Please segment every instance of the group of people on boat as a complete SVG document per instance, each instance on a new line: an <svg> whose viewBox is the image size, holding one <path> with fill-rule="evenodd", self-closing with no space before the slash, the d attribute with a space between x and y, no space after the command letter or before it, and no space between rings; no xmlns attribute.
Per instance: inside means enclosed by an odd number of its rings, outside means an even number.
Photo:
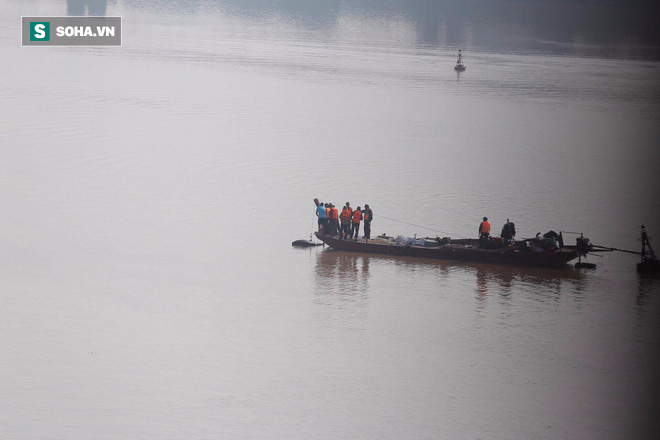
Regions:
<svg viewBox="0 0 660 440"><path fill-rule="evenodd" d="M316 215L318 218L318 232L323 235L339 235L340 239L350 239L357 240L359 235L360 225L362 221L364 224L364 238L369 240L371 232L371 223L373 219L373 212L367 203L362 209L359 205L354 211L349 202L346 202L341 211L332 203L325 203L319 202L316 209Z"/></svg>
<svg viewBox="0 0 660 440"><path fill-rule="evenodd" d="M507 218L507 222L503 226L500 235L501 239L492 239L490 234L491 230L491 225L487 217L483 217L483 221L479 224L479 248L490 248L502 246L508 246L514 243L516 234L515 224ZM551 251L558 250L563 246L563 237L552 230L545 234L537 233L535 238L524 240L528 248L536 251L549 250ZM493 242L497 240L497 244Z"/></svg>
<svg viewBox="0 0 660 440"><path fill-rule="evenodd" d="M342 240L358 240L361 222L365 225L363 238L367 240L371 239L371 225L374 213L368 204L353 209L349 201L344 204L341 211L331 202L323 203L315 199L317 205L315 213L318 219L318 235L338 236ZM478 231L479 235L479 247L491 249L514 244L516 233L515 224L508 219L501 229L500 238L491 238L492 225L486 216L479 225ZM561 235L551 231L541 236L540 232L534 239L526 239L527 246L541 250L558 250L564 245Z"/></svg>
<svg viewBox="0 0 660 440"><path fill-rule="evenodd" d="M500 235L504 244L507 245L513 242L516 234L515 224L507 218L507 221L502 228ZM479 224L479 235L480 247L486 247L486 244L490 238L491 227L491 223L489 222L487 217L483 217L483 221Z"/></svg>

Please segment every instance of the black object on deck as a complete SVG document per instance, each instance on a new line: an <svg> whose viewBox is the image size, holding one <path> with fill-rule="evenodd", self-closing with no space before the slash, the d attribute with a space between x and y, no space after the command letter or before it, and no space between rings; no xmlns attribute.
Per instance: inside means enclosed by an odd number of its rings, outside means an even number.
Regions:
<svg viewBox="0 0 660 440"><path fill-rule="evenodd" d="M319 246L323 244L321 243L316 243L309 240L297 240L293 242L292 241L292 246L297 247L310 247Z"/></svg>

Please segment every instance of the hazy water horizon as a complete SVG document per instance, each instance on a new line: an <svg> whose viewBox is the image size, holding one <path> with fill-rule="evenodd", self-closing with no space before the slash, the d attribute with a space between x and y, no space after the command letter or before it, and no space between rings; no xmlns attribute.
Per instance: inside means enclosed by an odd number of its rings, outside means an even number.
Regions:
<svg viewBox="0 0 660 440"><path fill-rule="evenodd" d="M657 431L656 411L660 304L658 278L635 273L636 255L592 256L596 271L533 269L350 254L322 248L292 249L291 241L308 237L315 228L313 199L356 206L368 203L374 210L373 234L475 237L481 216L488 215L497 231L510 216L521 238L552 230L583 233L598 244L636 250L642 222L654 236L660 229L658 118L660 111L657 10L596 5L517 2L175 1L144 0L35 2L0 1L0 42L6 62L0 65L0 225L1 347L0 422L4 436L14 439L53 438L335 438L646 439ZM122 48L20 48L20 15L122 15L124 27ZM453 71L458 49L464 50L467 72Z"/></svg>

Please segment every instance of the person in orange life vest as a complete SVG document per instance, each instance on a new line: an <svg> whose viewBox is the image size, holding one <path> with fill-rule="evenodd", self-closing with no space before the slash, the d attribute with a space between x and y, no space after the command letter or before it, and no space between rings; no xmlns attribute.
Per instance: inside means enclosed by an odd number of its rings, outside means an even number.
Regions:
<svg viewBox="0 0 660 440"><path fill-rule="evenodd" d="M491 225L487 217L483 217L483 221L481 223L479 227L479 234L480 246L483 247L483 246L490 236Z"/></svg>
<svg viewBox="0 0 660 440"><path fill-rule="evenodd" d="M362 215L361 208L359 205L354 212L352 214L352 222L351 237L353 237L355 241L356 240L358 239L359 230L360 226L360 222L362 219Z"/></svg>
<svg viewBox="0 0 660 440"><path fill-rule="evenodd" d="M334 224L333 209L333 204L328 202L327 206L326 215L327 220L326 221L326 228L327 226L326 233L328 235L334 235Z"/></svg>
<svg viewBox="0 0 660 440"><path fill-rule="evenodd" d="M330 204L329 203L325 203L324 208L325 206L325 217L326 219L322 233L325 235L329 235L330 233L332 219L331 218Z"/></svg>
<svg viewBox="0 0 660 440"><path fill-rule="evenodd" d="M351 235L351 222L353 211L353 210L351 207L349 202L346 202L346 205L345 205L349 213L349 217L348 232L349 238Z"/></svg>
<svg viewBox="0 0 660 440"><path fill-rule="evenodd" d="M339 214L338 209L335 205L331 203L331 214L332 222L331 235L335 235L339 234Z"/></svg>
<svg viewBox="0 0 660 440"><path fill-rule="evenodd" d="M365 208L363 212L364 218L363 216L364 222L364 236L365 240L370 238L371 226L371 222L373 219L373 213L368 204L365 204Z"/></svg>
<svg viewBox="0 0 660 440"><path fill-rule="evenodd" d="M347 206L344 206L340 215L341 225L340 239L347 239L350 233L350 224L351 214Z"/></svg>

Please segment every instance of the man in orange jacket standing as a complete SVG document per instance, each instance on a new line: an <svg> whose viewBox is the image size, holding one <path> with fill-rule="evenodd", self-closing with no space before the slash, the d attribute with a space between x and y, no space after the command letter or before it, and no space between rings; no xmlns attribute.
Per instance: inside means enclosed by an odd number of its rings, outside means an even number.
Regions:
<svg viewBox="0 0 660 440"><path fill-rule="evenodd" d="M330 206L330 210L332 221L331 235L335 235L339 234L339 216L338 209L335 205L331 203Z"/></svg>
<svg viewBox="0 0 660 440"><path fill-rule="evenodd" d="M350 232L352 237L357 241L358 237L360 226L360 222L362 219L362 215L361 208L359 205L354 212L352 214L352 228Z"/></svg>
<svg viewBox="0 0 660 440"><path fill-rule="evenodd" d="M479 227L479 233L480 247L484 247L485 242L487 241L490 236L491 225L487 217L483 217L483 221L481 223Z"/></svg>
<svg viewBox="0 0 660 440"><path fill-rule="evenodd" d="M340 215L341 227L340 235L340 239L347 239L350 233L350 226L351 212L347 206L344 206Z"/></svg>

